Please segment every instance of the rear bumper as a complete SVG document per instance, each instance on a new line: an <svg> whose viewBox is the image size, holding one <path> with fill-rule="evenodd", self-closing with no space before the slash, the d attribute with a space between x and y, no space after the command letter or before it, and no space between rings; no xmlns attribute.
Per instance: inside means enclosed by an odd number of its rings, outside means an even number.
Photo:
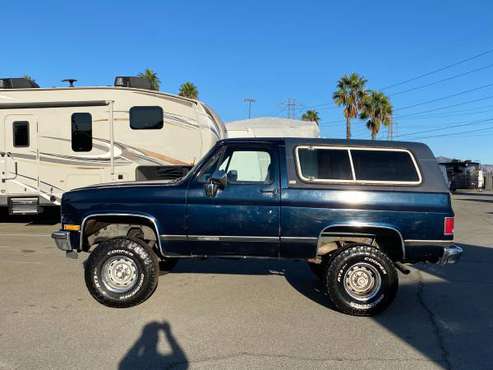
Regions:
<svg viewBox="0 0 493 370"><path fill-rule="evenodd" d="M463 248L452 241L438 241L416 240L405 240L406 254L406 261L411 263L424 262L434 263L443 265L457 263L463 252Z"/></svg>
<svg viewBox="0 0 493 370"><path fill-rule="evenodd" d="M457 263L461 256L463 252L463 248L459 246L455 245L450 245L452 246L444 247L443 252L443 254L438 263L441 264L450 264Z"/></svg>

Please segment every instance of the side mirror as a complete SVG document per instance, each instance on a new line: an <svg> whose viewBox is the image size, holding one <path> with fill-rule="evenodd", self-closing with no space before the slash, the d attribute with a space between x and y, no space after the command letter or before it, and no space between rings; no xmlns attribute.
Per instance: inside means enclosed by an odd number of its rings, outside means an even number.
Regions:
<svg viewBox="0 0 493 370"><path fill-rule="evenodd" d="M216 196L217 192L219 189L223 189L226 187L227 183L227 176L225 172L221 170L216 170L212 175L209 180L205 185L205 191L207 196L212 197Z"/></svg>
<svg viewBox="0 0 493 370"><path fill-rule="evenodd" d="M228 183L231 182L237 182L238 177L238 173L237 170L230 170L229 172L228 170L227 177Z"/></svg>
<svg viewBox="0 0 493 370"><path fill-rule="evenodd" d="M228 181L227 180L227 174L222 170L215 170L210 179L210 182L216 185L221 189L224 189L226 186Z"/></svg>

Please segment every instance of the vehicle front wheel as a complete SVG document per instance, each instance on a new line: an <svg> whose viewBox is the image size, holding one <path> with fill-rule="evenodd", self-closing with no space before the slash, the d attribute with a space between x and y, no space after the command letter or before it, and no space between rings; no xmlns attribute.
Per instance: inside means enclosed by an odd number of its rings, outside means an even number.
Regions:
<svg viewBox="0 0 493 370"><path fill-rule="evenodd" d="M85 281L90 294L99 302L107 306L121 308L135 306L145 301L150 297L157 287L159 274L159 265L158 258L149 246L140 239L124 237L118 237L101 242L90 255L85 265Z"/></svg>
<svg viewBox="0 0 493 370"><path fill-rule="evenodd" d="M367 245L356 245L341 250L326 264L325 277L325 283L328 295L336 309L344 313L357 316L372 316L382 311L390 305L396 296L398 285L398 277L392 261L382 252L377 248Z"/></svg>

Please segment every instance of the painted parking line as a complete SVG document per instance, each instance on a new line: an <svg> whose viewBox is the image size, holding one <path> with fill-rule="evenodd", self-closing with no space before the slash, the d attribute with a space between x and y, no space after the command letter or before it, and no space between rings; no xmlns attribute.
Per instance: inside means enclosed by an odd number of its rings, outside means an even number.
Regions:
<svg viewBox="0 0 493 370"><path fill-rule="evenodd" d="M1 236L10 237L51 237L51 234L30 234L12 233L0 233L0 238Z"/></svg>
<svg viewBox="0 0 493 370"><path fill-rule="evenodd" d="M40 265L44 263L37 261L25 261L13 260L1 258L0 263L9 263L26 264L35 264Z"/></svg>

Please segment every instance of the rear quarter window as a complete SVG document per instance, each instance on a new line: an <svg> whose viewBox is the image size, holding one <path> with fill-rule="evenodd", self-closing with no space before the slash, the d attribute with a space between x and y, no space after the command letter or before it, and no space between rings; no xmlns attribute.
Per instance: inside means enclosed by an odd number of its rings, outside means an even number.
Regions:
<svg viewBox="0 0 493 370"><path fill-rule="evenodd" d="M398 151L390 150L386 151L378 150L351 150L351 155L354 167L355 175L357 181L365 181L419 183L420 179L417 167L410 153L406 151Z"/></svg>

